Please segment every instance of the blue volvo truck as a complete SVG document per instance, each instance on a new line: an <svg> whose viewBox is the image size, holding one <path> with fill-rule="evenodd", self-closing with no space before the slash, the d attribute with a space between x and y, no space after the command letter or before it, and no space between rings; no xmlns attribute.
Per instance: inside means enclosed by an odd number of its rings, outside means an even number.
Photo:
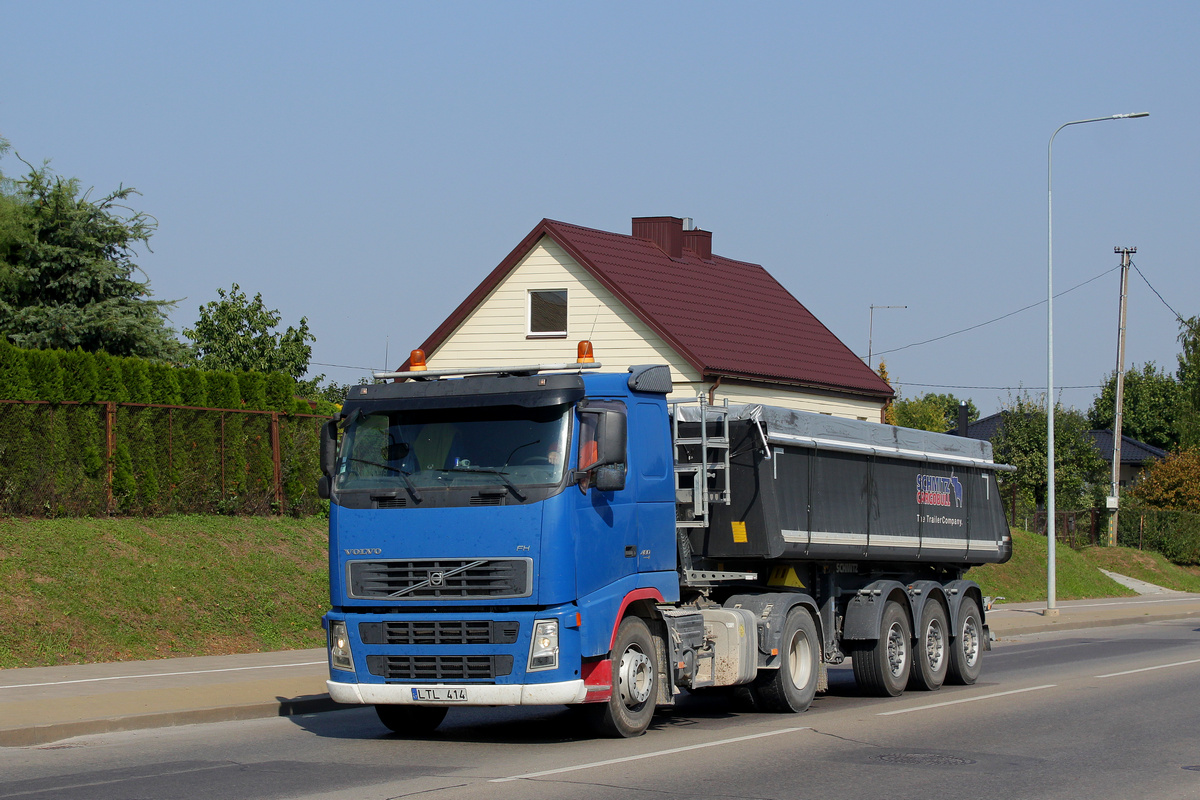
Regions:
<svg viewBox="0 0 1200 800"><path fill-rule="evenodd" d="M884 696L977 680L989 639L981 588L963 575L973 565L1007 561L1012 543L994 478L999 469L986 442L769 407L667 401L673 385L666 365L631 367L627 373L603 373L599 364L556 364L493 369L388 373L389 382L352 387L340 413L322 429L320 494L330 500L329 693L338 703L373 704L383 725L411 736L434 729L452 706L577 704L600 733L630 737L645 732L657 707L672 705L682 691L748 691L761 711L802 712L810 705L827 666L851 660L856 681L866 693Z"/></svg>

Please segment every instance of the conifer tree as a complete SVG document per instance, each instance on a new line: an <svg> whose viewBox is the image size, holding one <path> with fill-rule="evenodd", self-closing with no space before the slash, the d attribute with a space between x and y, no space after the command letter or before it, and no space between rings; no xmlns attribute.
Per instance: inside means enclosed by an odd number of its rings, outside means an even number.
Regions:
<svg viewBox="0 0 1200 800"><path fill-rule="evenodd" d="M27 176L16 181L13 193L4 195L6 212L0 208L0 226L17 229L0 243L0 262L5 280L0 281L0 331L21 347L102 350L121 356L131 355L179 361L188 353L167 324L166 315L174 302L150 299L149 281L137 278L136 247L147 244L157 224L145 212L124 213L125 204L137 191L123 186L94 202L77 181L56 175L47 167L31 168Z"/></svg>

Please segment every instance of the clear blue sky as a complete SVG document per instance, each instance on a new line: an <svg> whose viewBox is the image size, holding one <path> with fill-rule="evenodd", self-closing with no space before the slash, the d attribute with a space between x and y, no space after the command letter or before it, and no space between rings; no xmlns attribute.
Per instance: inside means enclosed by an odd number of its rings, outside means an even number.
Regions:
<svg viewBox="0 0 1200 800"><path fill-rule="evenodd" d="M875 312L875 353L965 328L1046 298L1046 146L1053 129L1070 120L1142 110L1151 118L1069 127L1055 141L1055 283L1063 290L1118 265L1113 246L1137 246L1134 262L1180 314L1200 314L1200 62L1200 3L817 4L597 3L31 3L2 0L0 132L27 161L43 160L102 194L122 183L143 192L136 205L161 223L142 264L157 298L182 299L171 321L184 328L218 289L236 282L294 323L306 315L317 338L313 362L380 368L389 338L392 367L425 338L542 217L627 233L632 215L690 216L713 233L716 253L762 264L854 351L866 356L870 304L909 307ZM930 386L1045 387L1045 305L978 330L884 356L905 396ZM1115 366L1118 278L1114 272L1056 301L1056 385L1097 385ZM1127 361L1175 367L1177 324L1136 273L1131 280ZM950 389L995 412L1009 390ZM1096 389L1065 389L1065 403L1086 409ZM355 383L364 370L313 366L335 380ZM22 167L10 154L0 168L12 175Z"/></svg>

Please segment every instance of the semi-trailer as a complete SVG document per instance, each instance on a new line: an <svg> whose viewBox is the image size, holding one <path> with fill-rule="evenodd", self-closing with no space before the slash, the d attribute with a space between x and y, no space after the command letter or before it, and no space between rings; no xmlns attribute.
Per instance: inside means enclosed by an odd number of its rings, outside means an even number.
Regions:
<svg viewBox="0 0 1200 800"><path fill-rule="evenodd" d="M769 406L711 404L707 396L668 402L673 387L669 367L649 364L610 374L589 363L380 374L387 382L352 387L339 414L322 428L320 494L330 500L329 693L339 703L373 704L384 726L410 735L431 731L454 706L578 704L600 732L627 737L645 732L657 707L672 705L681 692L745 688L766 712L802 712L810 706L825 668L850 659L861 690L881 697L977 680L989 642L984 596L965 574L971 566L1008 560L1012 543L995 481L998 470L987 442Z"/></svg>

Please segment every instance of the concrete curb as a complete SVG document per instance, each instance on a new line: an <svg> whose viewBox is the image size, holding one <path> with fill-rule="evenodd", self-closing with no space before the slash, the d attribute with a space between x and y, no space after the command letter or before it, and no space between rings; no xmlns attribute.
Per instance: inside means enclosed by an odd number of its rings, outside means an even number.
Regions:
<svg viewBox="0 0 1200 800"><path fill-rule="evenodd" d="M339 710L358 707L336 703L327 695L313 695L268 702L198 709L184 709L173 711L106 718L52 723L4 730L0 730L0 747L25 747L46 744L78 736L115 732L149 729L201 723L236 721L281 716L285 717Z"/></svg>
<svg viewBox="0 0 1200 800"><path fill-rule="evenodd" d="M990 626L998 637L1013 636L1064 630L1074 630L1147 623L1157 621L1184 619L1193 617L1200 618L1200 611L1182 611L1157 614L1145 613L1134 615L1101 619L1079 620L1064 619L1060 622L1048 617L1042 622L1005 626L1002 631L997 631L994 626Z"/></svg>

